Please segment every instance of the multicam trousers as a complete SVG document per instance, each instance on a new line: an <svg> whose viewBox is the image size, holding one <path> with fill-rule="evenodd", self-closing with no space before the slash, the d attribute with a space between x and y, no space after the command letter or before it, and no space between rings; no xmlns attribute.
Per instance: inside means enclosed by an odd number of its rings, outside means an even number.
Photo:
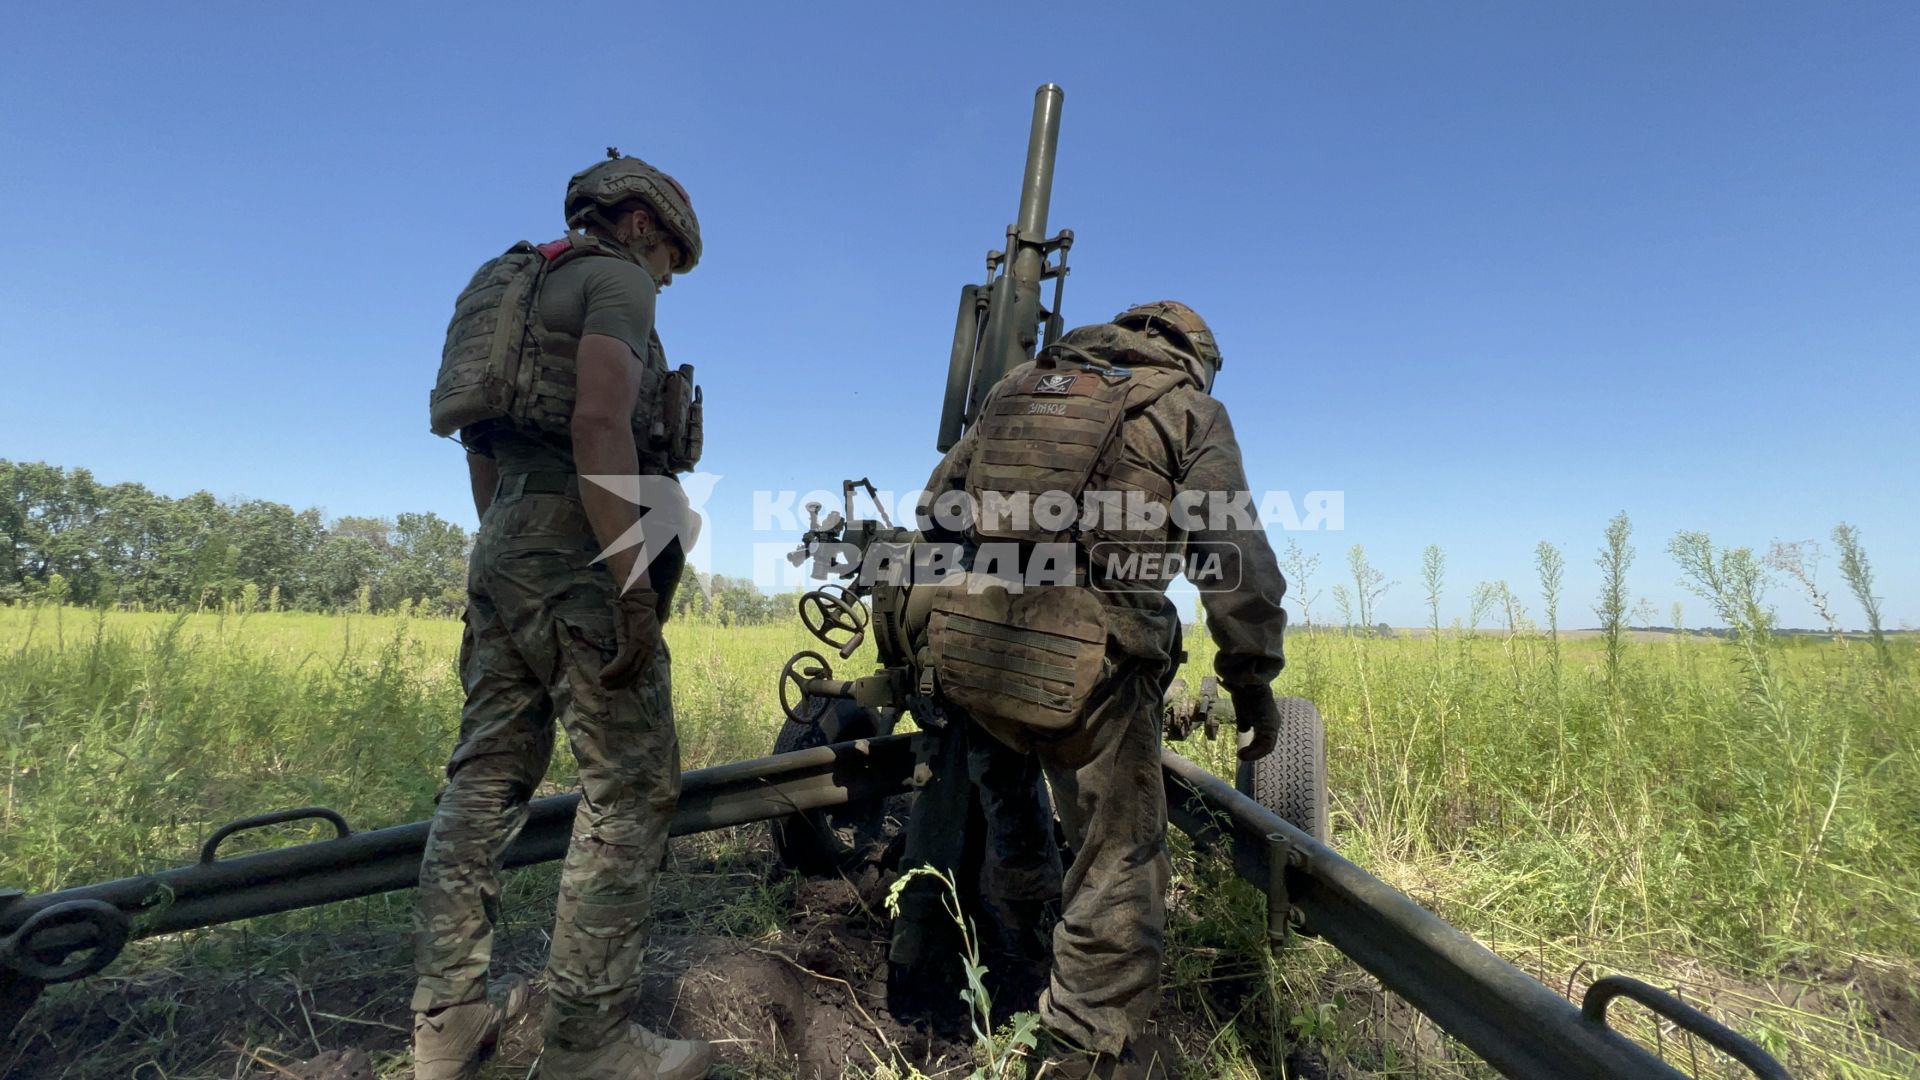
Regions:
<svg viewBox="0 0 1920 1080"><path fill-rule="evenodd" d="M426 847L413 920L418 982L412 1008L423 1012L484 997L499 898L501 858L527 820L529 799L550 761L556 715L578 762L581 796L564 867L548 969L547 1040L566 1049L592 1049L613 1036L637 991L655 871L662 860L680 784L667 649L663 643L637 685L614 693L600 688L598 673L615 652L615 587L608 569L592 562L598 548L580 502L566 494L516 494L505 484L484 517L472 557L461 669L466 695L459 736Z"/></svg>
<svg viewBox="0 0 1920 1080"><path fill-rule="evenodd" d="M1166 846L1167 812L1161 765L1161 701L1169 671L1163 664L1125 658L1095 697L1084 724L1063 738L1035 742L1034 754L1024 756L989 736L968 739L969 773L978 790L986 829L986 855L980 886L989 910L1043 899L1060 877L1052 833L1039 806L1033 771L1043 769L1057 812L1075 852L1061 884L1062 915L1052 934L1053 965L1049 984L1040 1001L1040 1016L1050 1028L1089 1049L1117 1055L1153 1006L1164 953L1165 901L1171 871Z"/></svg>

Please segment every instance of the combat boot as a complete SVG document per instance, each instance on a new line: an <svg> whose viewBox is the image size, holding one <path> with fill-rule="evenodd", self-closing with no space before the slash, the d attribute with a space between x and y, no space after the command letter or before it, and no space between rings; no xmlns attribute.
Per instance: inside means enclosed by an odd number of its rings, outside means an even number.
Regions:
<svg viewBox="0 0 1920 1080"><path fill-rule="evenodd" d="M1056 1032L1043 1027L1032 1055L1033 1068L1029 1074L1036 1080L1085 1080L1093 1075L1096 1055Z"/></svg>
<svg viewBox="0 0 1920 1080"><path fill-rule="evenodd" d="M478 1075L481 1063L493 1056L501 1030L524 1010L530 994L526 979L513 974L489 984L488 999L447 1007L428 1014L416 1014L413 1033L415 1080L471 1080Z"/></svg>
<svg viewBox="0 0 1920 1080"><path fill-rule="evenodd" d="M985 899L979 928L982 958L987 966L986 982L993 1006L992 1022L997 1026L1007 1022L1015 1013L1035 1011L1050 979L1052 963L1049 931L1056 920L1056 901L1004 900Z"/></svg>
<svg viewBox="0 0 1920 1080"><path fill-rule="evenodd" d="M1104 1053L1096 1055L1079 1055L1050 1060L1032 1075L1037 1079L1056 1078L1060 1080L1163 1080L1171 1074L1164 1063L1143 1060L1130 1050L1118 1056Z"/></svg>
<svg viewBox="0 0 1920 1080"><path fill-rule="evenodd" d="M713 1046L706 1041L665 1038L637 1023L629 1022L624 1032L612 1042L592 1050L574 1051L549 1045L541 1057L541 1077L545 1080L698 1080L708 1075L714 1056Z"/></svg>
<svg viewBox="0 0 1920 1080"><path fill-rule="evenodd" d="M1137 1042L1131 1043L1118 1055L1088 1051L1054 1032L1044 1030L1034 1055L1035 1068L1029 1073L1033 1080L1165 1080L1173 1074L1172 1059L1167 1055L1170 1047L1157 1040L1150 1047Z"/></svg>

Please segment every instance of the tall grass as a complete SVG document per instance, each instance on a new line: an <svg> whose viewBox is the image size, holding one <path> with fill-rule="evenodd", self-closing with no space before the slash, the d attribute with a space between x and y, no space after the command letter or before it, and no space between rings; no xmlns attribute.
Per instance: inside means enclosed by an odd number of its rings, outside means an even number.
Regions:
<svg viewBox="0 0 1920 1080"><path fill-rule="evenodd" d="M1595 608L1605 646L1606 672L1610 684L1618 683L1628 607L1628 593L1624 575L1634 559L1635 552L1629 541L1632 524L1624 511L1612 518L1605 533L1605 544L1595 562L1602 572L1602 589Z"/></svg>
<svg viewBox="0 0 1920 1080"><path fill-rule="evenodd" d="M1920 1047L1882 1040L1862 1018L1920 983L1920 651L1912 638L1888 639L1887 668L1878 652L1774 634L1757 594L1751 552L1716 549L1706 537L1683 533L1674 550L1702 595L1736 629L1732 641L1678 634L1657 645L1622 632L1582 640L1533 632L1517 617L1500 636L1458 632L1429 640L1338 634L1296 635L1280 691L1314 699L1327 719L1335 834L1343 853L1562 988L1620 969L1730 1003L1724 1010L1810 1076L1920 1076ZM1294 1027L1358 1026L1368 1033L1350 1064L1389 1071L1382 1017L1323 1013L1334 988L1351 984L1353 969L1329 950L1304 950L1274 972ZM1624 530L1612 529L1604 558L1623 568ZM1189 746L1220 771L1231 766L1222 747ZM1211 651L1199 641L1191 664L1209 670ZM1468 1057L1422 1068L1477 1070ZM1543 557L1542 578L1557 585L1558 563ZM1257 929L1257 909L1237 913Z"/></svg>
<svg viewBox="0 0 1920 1080"><path fill-rule="evenodd" d="M457 728L462 695L454 664L462 625L458 621L389 615L334 616L282 613L166 615L92 611L48 606L0 609L0 884L32 890L52 889L187 861L204 835L223 821L269 809L314 804L336 807L359 829L428 817ZM684 763L690 768L769 752L779 716L772 675L805 635L798 627L723 628L713 624L675 621L666 632L675 656L675 694ZM555 754L554 784L571 783L572 763L565 752Z"/></svg>
<svg viewBox="0 0 1920 1080"><path fill-rule="evenodd" d="M1920 982L1920 651L1911 637L1883 634L1876 647L1785 637L1758 621L1730 642L1701 637L1583 639L1559 630L1555 599L1540 633L1515 609L1497 634L1454 631L1423 638L1297 633L1279 690L1314 699L1327 719L1336 842L1345 854L1560 988L1624 969L1706 998L1779 1051L1806 1076L1920 1074L1920 1056L1873 1034L1874 988ZM185 862L211 827L244 813L314 803L337 806L360 828L426 817L457 725L457 622L398 616L108 614L49 606L0 609L1 884L39 891ZM1304 944L1277 962L1266 960L1258 902L1215 859L1179 859L1169 983L1175 996L1212 1016L1215 1075L1252 1075L1251 1052L1293 1033L1323 1043L1355 1074L1479 1075L1481 1067L1388 1004L1371 982L1326 946ZM797 626L727 627L679 620L668 626L684 760L688 768L767 753L778 722L773 673L807 638ZM1745 561L1700 539L1687 550L1708 603L1737 618L1746 610ZM1231 743L1195 741L1182 751L1231 776ZM1189 683L1211 671L1212 645L1199 633L1189 636ZM1261 988L1228 1011L1210 991L1231 976ZM1360 573L1349 604L1385 582ZM1557 587L1560 564L1543 553L1537 570ZM557 753L553 783L571 781L569 755Z"/></svg>

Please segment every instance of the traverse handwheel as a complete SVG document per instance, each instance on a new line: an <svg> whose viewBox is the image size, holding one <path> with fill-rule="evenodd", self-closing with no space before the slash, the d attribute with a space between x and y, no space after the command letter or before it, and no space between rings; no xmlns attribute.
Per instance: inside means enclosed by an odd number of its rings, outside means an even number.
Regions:
<svg viewBox="0 0 1920 1080"><path fill-rule="evenodd" d="M863 642L869 619L869 610L842 585L827 585L802 595L798 603L798 610L802 622L817 639L839 651L843 659L851 657Z"/></svg>
<svg viewBox="0 0 1920 1080"><path fill-rule="evenodd" d="M811 712L807 707L808 684L816 679L832 679L832 670L826 658L810 649L793 655L782 669L779 680L779 699L783 712L790 721L800 724L814 723Z"/></svg>

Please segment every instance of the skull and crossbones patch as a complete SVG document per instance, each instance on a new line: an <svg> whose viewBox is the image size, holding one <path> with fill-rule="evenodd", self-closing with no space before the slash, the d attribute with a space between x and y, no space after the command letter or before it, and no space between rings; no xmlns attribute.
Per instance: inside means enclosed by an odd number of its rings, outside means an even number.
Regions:
<svg viewBox="0 0 1920 1080"><path fill-rule="evenodd" d="M1076 377L1072 374L1050 374L1041 376L1031 392L1038 394L1071 394Z"/></svg>

